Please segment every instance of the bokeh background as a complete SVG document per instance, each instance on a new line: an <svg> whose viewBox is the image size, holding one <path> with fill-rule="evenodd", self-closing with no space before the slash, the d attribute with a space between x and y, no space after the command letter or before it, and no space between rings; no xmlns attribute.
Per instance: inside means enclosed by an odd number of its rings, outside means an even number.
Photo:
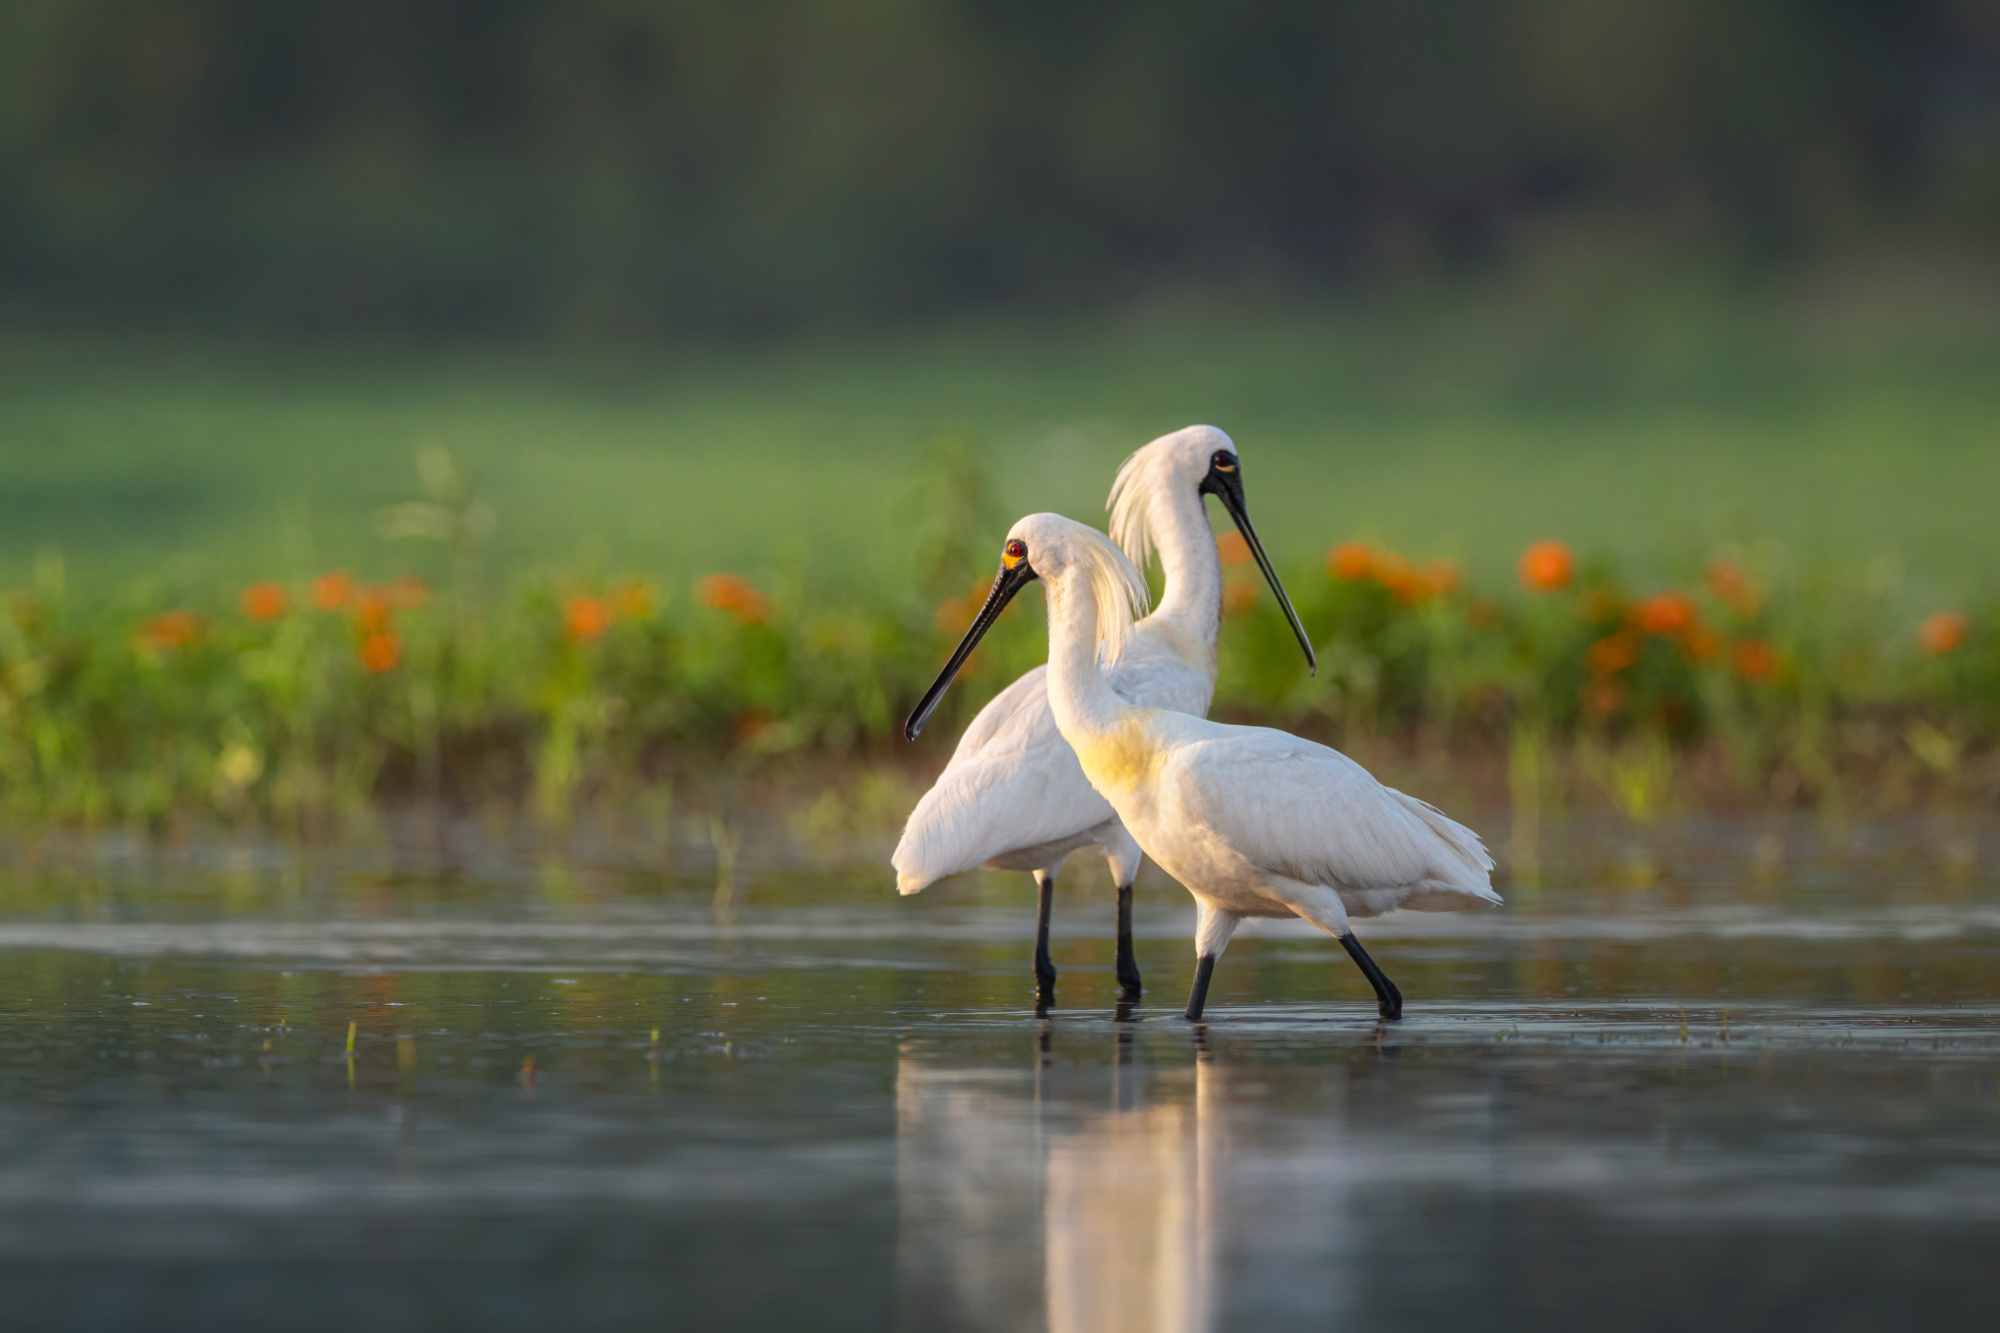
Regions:
<svg viewBox="0 0 2000 1333"><path fill-rule="evenodd" d="M1228 293L1300 301L1396 282L1463 279L1543 250L1634 242L1704 247L1739 265L1797 264L1891 236L1985 250L2000 241L2000 12L1985 1L1428 0L1424 3L1086 4L949 0L722 6L654 0L250 4L247 0L38 0L6 6L0 164L9 308L61 325L526 336L767 334L995 309L1063 313Z"/></svg>
<svg viewBox="0 0 2000 1333"><path fill-rule="evenodd" d="M1426 3L1076 4L958 0L721 6L653 0L254 4L237 0L9 0L0 6L0 422L7 555L59 543L72 563L156 570L163 555L279 559L287 530L359 559L369 510L408 483L411 449L429 438L480 470L506 518L497 540L520 556L572 555L582 533L638 560L768 562L785 536L881 526L882 471L907 470L924 437L957 430L1006 466L1005 503L1097 509L1110 464L1141 440L1192 420L1215 420L1259 460L1274 543L1297 556L1355 530L1497 560L1540 527L1627 549L1751 528L1923 559L1940 579L1989 554L1983 500L2000 241L2000 6L1987 1L1430 0Z"/></svg>
<svg viewBox="0 0 2000 1333"><path fill-rule="evenodd" d="M1049 507L1094 520L1117 460L1152 436L1200 420L1233 432L1263 535L1314 615L1330 670L1304 683L1253 584L1236 591L1224 703L1364 747L1368 736L1575 734L1609 745L1710 744L1738 721L1740 790L1825 791L1840 763L1955 776L2000 712L2000 657L1991 644L2000 436L2000 4L1989 0L1427 0L1423 3L1167 3L425 0L0 0L0 582L16 591L0 758L49 810L266 799L290 745L324 792L495 770L518 788L530 752L566 792L621 735L629 766L671 744L884 747L1012 516ZM53 795L59 770L117 773L158 762L175 771L139 795ZM1574 554L1574 581L1523 590L1515 562L1542 539ZM1839 728L1888 707L1895 719L1843 760ZM993 672L1034 659L1028 615ZM1328 552L1358 542L1378 555L1340 575ZM1666 593L1686 599L1655 631L1642 608ZM372 759L330 758L365 733Z"/></svg>

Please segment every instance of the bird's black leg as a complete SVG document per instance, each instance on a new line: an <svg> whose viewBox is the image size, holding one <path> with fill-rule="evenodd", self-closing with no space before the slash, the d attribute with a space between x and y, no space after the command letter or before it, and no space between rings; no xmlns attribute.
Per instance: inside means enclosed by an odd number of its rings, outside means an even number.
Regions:
<svg viewBox="0 0 2000 1333"><path fill-rule="evenodd" d="M1136 1002L1142 995L1141 977L1134 954L1132 928L1133 884L1119 886L1117 893L1117 936L1115 974L1120 985L1121 999L1128 1002Z"/></svg>
<svg viewBox="0 0 2000 1333"><path fill-rule="evenodd" d="M1216 960L1216 954L1205 954L1198 957L1197 968L1185 1016L1190 1022L1201 1019L1205 1006L1206 997Z"/></svg>
<svg viewBox="0 0 2000 1333"><path fill-rule="evenodd" d="M1378 1012L1383 1019L1400 1019L1402 1009L1402 998L1399 991L1369 956L1352 933L1339 936L1341 944L1372 985L1378 997Z"/></svg>
<svg viewBox="0 0 2000 1333"><path fill-rule="evenodd" d="M1039 893L1036 943L1033 966L1037 985L1037 998L1039 1005L1053 1004L1056 973L1049 952L1049 936L1054 876L1047 871L1034 871Z"/></svg>

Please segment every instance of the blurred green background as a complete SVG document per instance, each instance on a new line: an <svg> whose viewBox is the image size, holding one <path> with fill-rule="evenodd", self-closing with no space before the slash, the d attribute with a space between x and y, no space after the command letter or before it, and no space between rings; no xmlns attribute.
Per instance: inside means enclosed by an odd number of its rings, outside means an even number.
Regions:
<svg viewBox="0 0 2000 1333"><path fill-rule="evenodd" d="M1486 756L1475 778L1529 812L1574 796L1652 818L1673 783L1721 803L1950 803L2000 788L2000 581L2000 25L2000 0L1451 0L1216 5L973 0L570 0L0 0L0 811L34 819L270 818L304 827L385 795L533 800L547 818L663 777L688 757L895 753L895 721L934 668L1011 517L1046 507L1097 520L1117 460L1156 434L1205 420L1237 437L1257 519L1321 644L1324 671L1308 681L1271 603L1232 583L1222 706L1361 747ZM954 701L961 710L1043 652L1034 615L1018 613ZM1562 592L1521 593L1514 560L1544 537L1570 544L1580 572ZM1322 575L1328 546L1355 539L1390 549L1361 578ZM1405 559L1461 573L1421 590L1389 578ZM1681 629L1644 628L1665 590ZM309 580L338 568L359 581L335 596Z"/></svg>
<svg viewBox="0 0 2000 1333"><path fill-rule="evenodd" d="M199 580L381 561L370 516L413 490L412 451L436 442L477 475L501 519L493 550L505 563L752 570L839 554L889 578L911 472L937 437L963 439L990 461L1000 511L1053 507L1095 517L1117 458L1162 430L1205 419L1237 435L1271 544L1296 561L1352 535L1499 568L1536 536L1667 562L1721 539L1774 534L1816 556L1918 569L1948 591L1982 578L2000 549L1985 510L2000 478L2000 4L1982 0L1469 0L1229 6L965 0L711 6L675 0L297 0L0 0L0 561L14 571L51 546L83 577Z"/></svg>

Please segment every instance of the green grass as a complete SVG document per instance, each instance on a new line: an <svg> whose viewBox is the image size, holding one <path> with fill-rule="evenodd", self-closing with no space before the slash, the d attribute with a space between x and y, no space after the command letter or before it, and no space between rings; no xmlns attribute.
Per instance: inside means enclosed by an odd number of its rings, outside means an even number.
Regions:
<svg viewBox="0 0 2000 1333"><path fill-rule="evenodd" d="M387 574L412 562L374 537L373 511L415 492L413 450L435 441L475 474L501 516L492 553L500 565L643 572L676 582L709 571L809 564L892 582L924 442L944 432L972 441L995 481L992 542L1013 514L1046 507L1097 520L1116 461L1151 436L1195 420L1223 425L1242 447L1254 513L1280 560L1298 564L1353 535L1465 562L1469 574L1500 577L1527 541L1553 535L1664 577L1722 538L1775 536L1804 557L1916 577L1950 596L1981 583L2000 558L2000 326L1984 303L1941 283L1920 290L1770 289L1739 297L1716 279L1519 285L1301 314L1180 315L1056 328L1001 324L732 350L539 348L506 350L231 348L13 338L0 357L0 583L20 582L35 552L55 547L84 581L157 579L193 588L213 579L296 576L339 563Z"/></svg>

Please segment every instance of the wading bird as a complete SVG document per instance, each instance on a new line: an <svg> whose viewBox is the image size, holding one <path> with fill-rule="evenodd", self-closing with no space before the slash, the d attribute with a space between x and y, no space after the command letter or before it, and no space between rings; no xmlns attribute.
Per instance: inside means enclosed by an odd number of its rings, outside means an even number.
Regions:
<svg viewBox="0 0 2000 1333"><path fill-rule="evenodd" d="M975 717L933 788L918 802L892 858L901 894L913 894L945 876L984 866L1033 872L1039 892L1034 969L1041 1004L1052 1002L1055 972L1047 950L1053 883L1068 853L1093 846L1104 850L1117 888L1116 972L1124 999L1137 999L1141 987L1131 937L1132 888L1142 854L1108 802L1094 790L1051 715L1045 667L1036 667L999 694ZM1157 439L1132 454L1119 471L1110 494L1111 530L1140 567L1157 550L1165 579L1160 607L1132 629L1124 656L1110 671L1108 687L1127 702L1205 716L1215 687L1223 573L1202 497L1215 494L1232 518L1287 616L1313 670L1316 663L1310 641L1259 540L1246 508L1240 463L1234 443L1218 428L1196 425Z"/></svg>
<svg viewBox="0 0 2000 1333"><path fill-rule="evenodd" d="M1357 763L1327 747L1272 729L1229 725L1128 701L1109 685L1105 664L1118 662L1131 636L1133 615L1146 605L1147 587L1137 568L1103 534L1055 514L1023 518L1010 532L992 590L970 629L905 727L911 739L922 729L964 661L1018 590L1039 578L1047 589L1050 646L1047 691L1052 715L1088 778L1147 855L1190 890L1198 901L1197 968L1186 1017L1200 1018L1215 962L1243 918L1300 916L1337 938L1373 986L1383 1018L1400 1018L1403 998L1354 937L1349 917L1371 916L1400 907L1431 912L1500 904L1488 881L1493 864L1476 835L1427 804L1380 784Z"/></svg>

